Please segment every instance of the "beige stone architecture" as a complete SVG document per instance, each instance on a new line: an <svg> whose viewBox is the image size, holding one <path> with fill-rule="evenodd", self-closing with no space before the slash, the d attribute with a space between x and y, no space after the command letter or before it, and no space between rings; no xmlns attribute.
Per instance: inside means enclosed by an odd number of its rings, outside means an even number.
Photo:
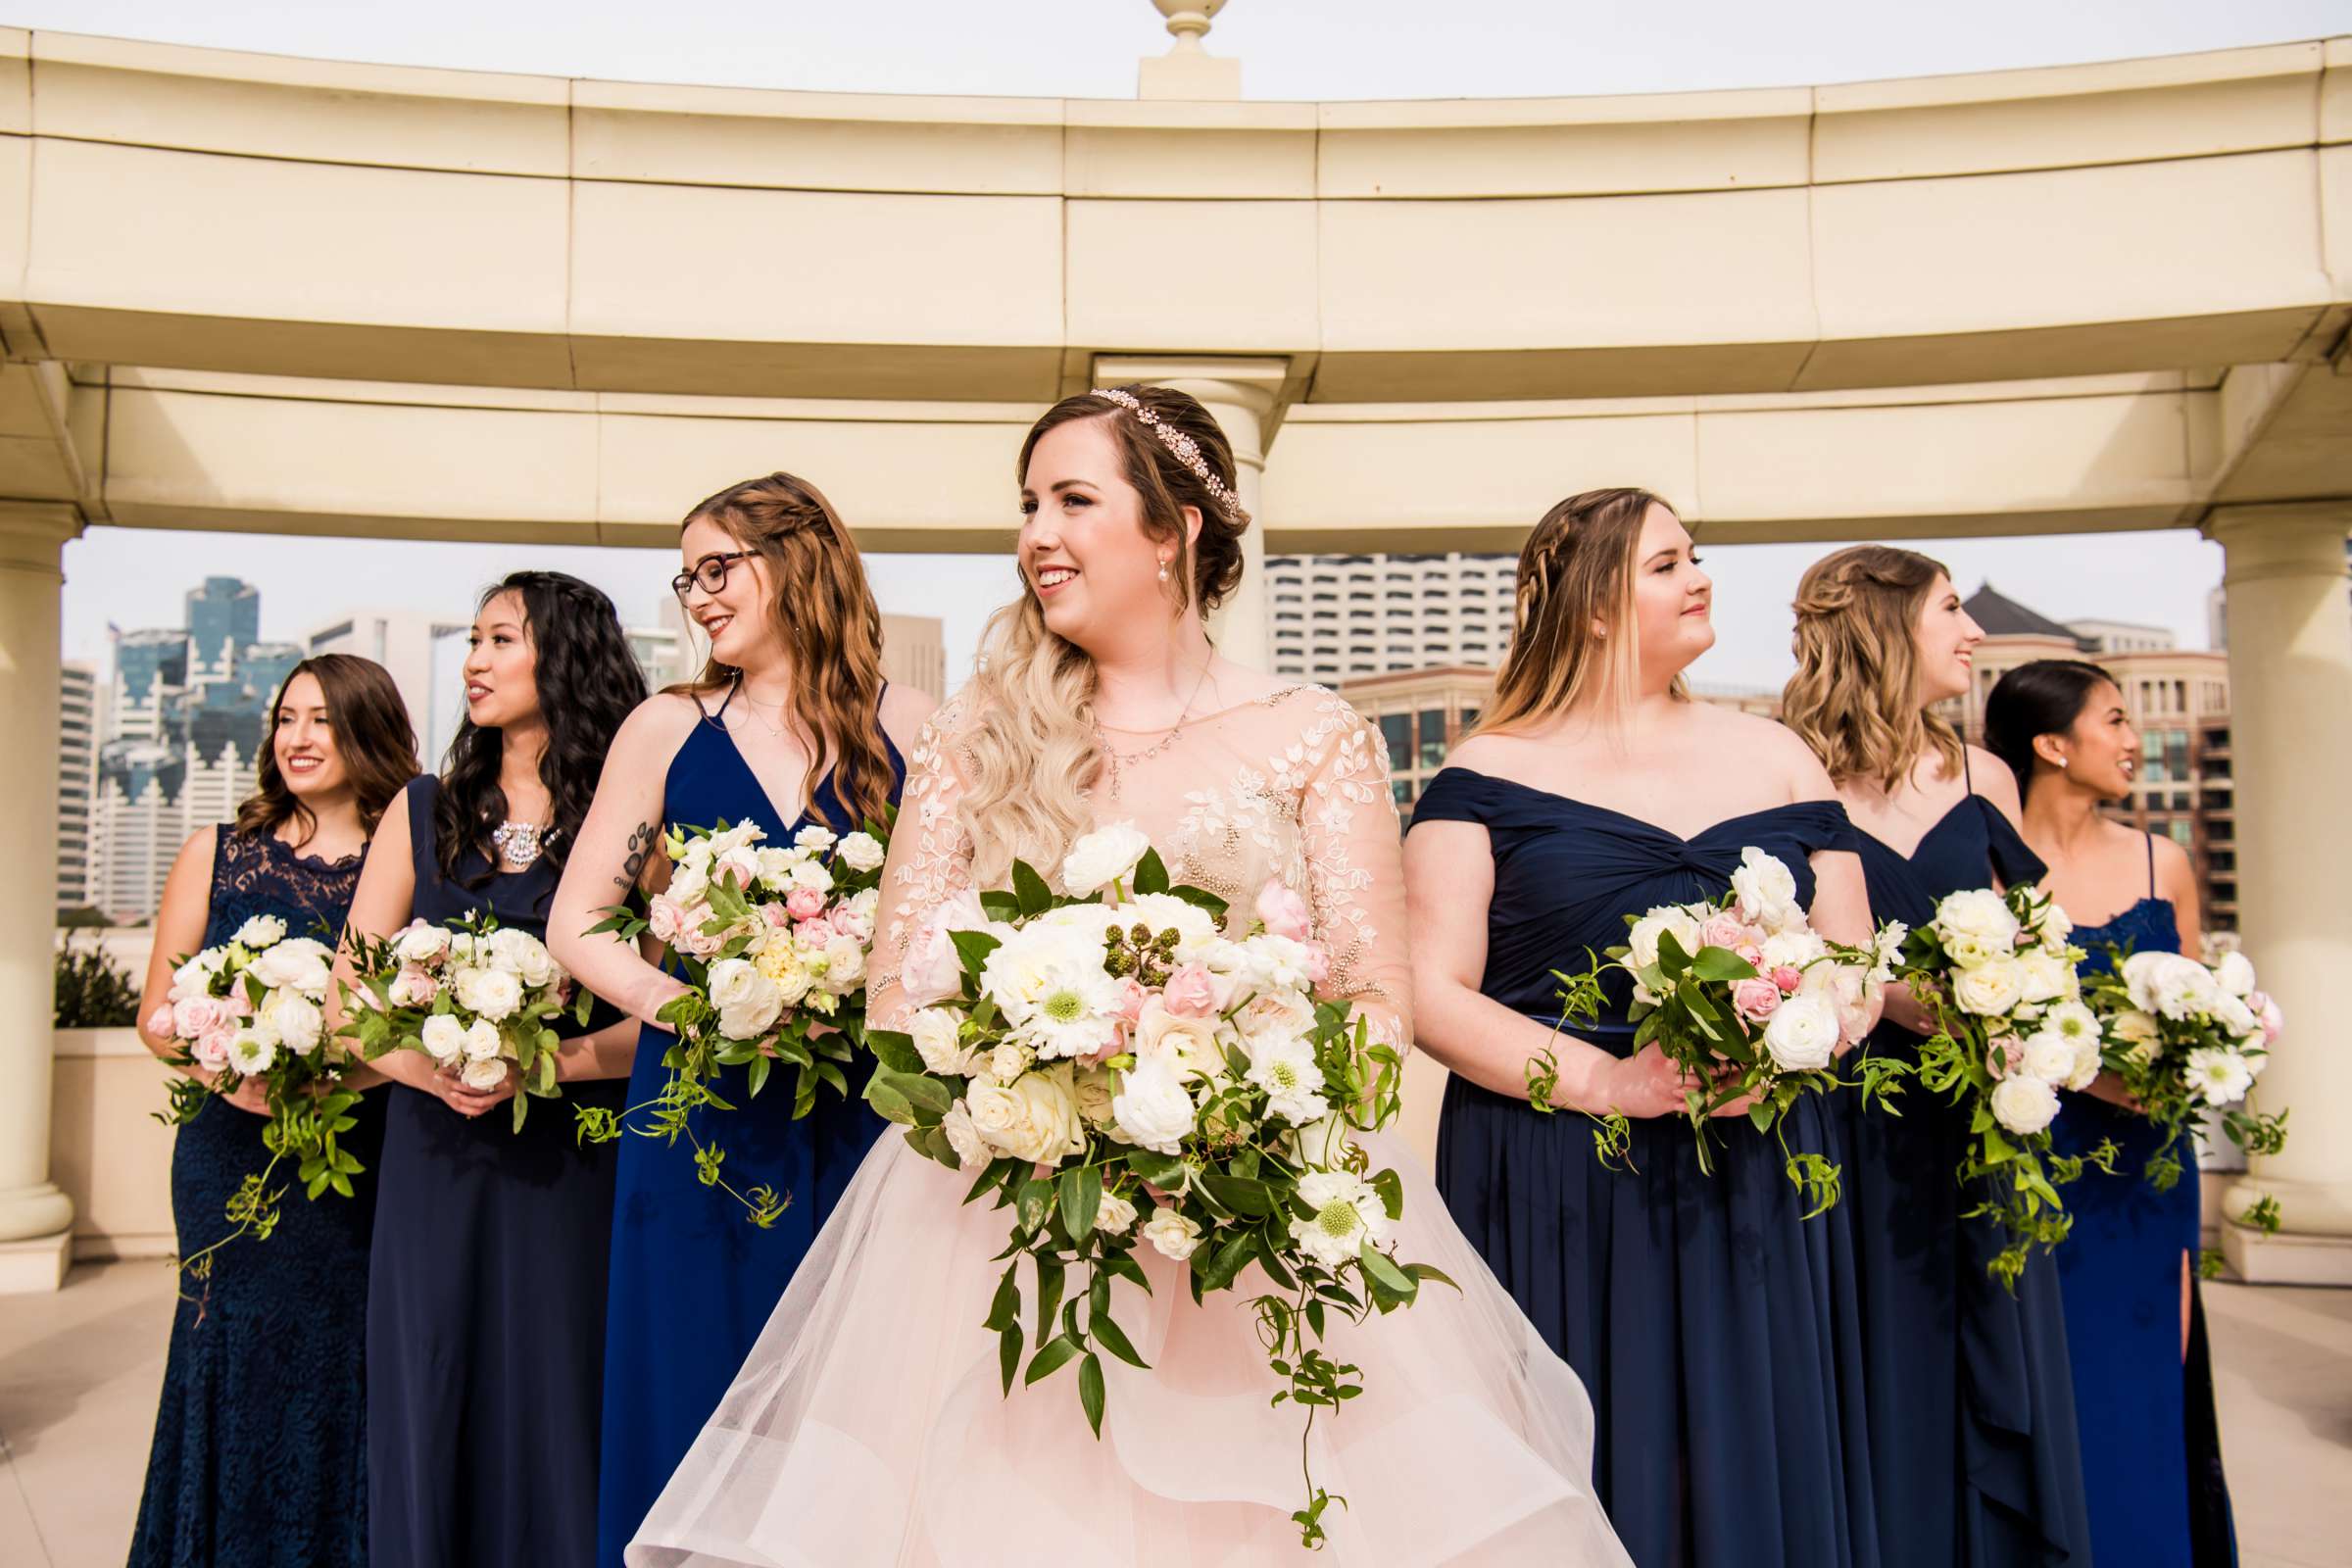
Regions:
<svg viewBox="0 0 2352 1568"><path fill-rule="evenodd" d="M2240 1190L2281 1190L2294 1234L2238 1254L2252 1271L2352 1280L2352 1043L2328 1017L2329 981L2352 959L2352 827L2335 797L2352 760L2352 615L2343 585L2352 498L2352 39L2096 66L1897 82L1632 98L1305 104L1241 102L1231 61L1154 67L1138 101L883 97L640 85L324 63L22 31L0 37L0 698L7 799L45 800L56 774L61 546L87 523L569 543L666 544L682 503L790 452L875 549L1004 550L1012 532L1006 473L1021 427L1066 390L1127 377L1173 381L1204 399L1236 441L1254 553L1508 551L1551 500L1598 482L1651 486L1721 542L2201 526L2228 554L2242 925L2300 1030L2264 1084L2295 1108L2295 1143ZM46 881L0 911L0 1267L17 1284L52 1278L71 1217L49 1175ZM1256 573L1224 627L1234 653L1263 658L1266 612ZM49 811L0 812L17 864L49 866ZM1208 5L1173 8L1179 44L1199 44Z"/></svg>

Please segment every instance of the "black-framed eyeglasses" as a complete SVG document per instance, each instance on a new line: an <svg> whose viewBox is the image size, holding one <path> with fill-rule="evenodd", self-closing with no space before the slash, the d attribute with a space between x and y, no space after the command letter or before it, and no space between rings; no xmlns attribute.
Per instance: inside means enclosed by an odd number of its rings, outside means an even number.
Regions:
<svg viewBox="0 0 2352 1568"><path fill-rule="evenodd" d="M706 593L715 595L724 589L732 563L752 558L753 552L726 552L708 555L698 561L692 569L678 573L671 581L672 592L682 604L693 587L699 584Z"/></svg>

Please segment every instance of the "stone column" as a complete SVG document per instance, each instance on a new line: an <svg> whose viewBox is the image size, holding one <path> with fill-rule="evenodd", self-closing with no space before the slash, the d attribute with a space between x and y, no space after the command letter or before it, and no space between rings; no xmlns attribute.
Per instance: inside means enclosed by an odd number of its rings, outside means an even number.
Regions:
<svg viewBox="0 0 2352 1568"><path fill-rule="evenodd" d="M81 527L71 505L0 501L0 864L9 867L9 892L0 901L0 1294L56 1290L71 1258L72 1201L49 1181L60 670L62 548Z"/></svg>
<svg viewBox="0 0 2352 1568"><path fill-rule="evenodd" d="M1275 409L1289 370L1288 360L1202 358L1165 359L1102 357L1094 368L1097 387L1145 382L1185 391L1203 404L1225 432L1235 457L1239 497L1253 521L1243 537L1245 572L1239 589L1210 619L1209 629L1221 653L1238 662L1261 669L1270 667L1271 654L1264 564L1264 533L1267 521L1260 510L1266 454L1274 433Z"/></svg>
<svg viewBox="0 0 2352 1568"><path fill-rule="evenodd" d="M2287 1148L2278 1155L2258 1159L2225 1196L2224 1210L2232 1220L2261 1196L2278 1198L2286 1229L2275 1239L2233 1223L2223 1226L2224 1249L2235 1270L2250 1281L2352 1285L2352 1023L2342 1004L2342 978L2352 970L2352 816L2345 808L2346 780L2352 778L2352 602L2347 599L2346 542L2352 500L2217 508L2204 530L2225 548L2240 915L2248 955L2286 1014L2287 1028L2258 1087L2259 1104L2291 1109Z"/></svg>

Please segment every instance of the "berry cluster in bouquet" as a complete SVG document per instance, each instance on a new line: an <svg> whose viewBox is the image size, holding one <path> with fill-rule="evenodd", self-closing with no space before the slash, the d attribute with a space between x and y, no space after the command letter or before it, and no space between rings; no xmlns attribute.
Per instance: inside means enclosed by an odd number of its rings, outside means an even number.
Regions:
<svg viewBox="0 0 2352 1568"><path fill-rule="evenodd" d="M476 1091L495 1091L514 1075L513 1128L522 1129L530 1099L560 1099L556 1074L561 1023L583 1028L594 1001L554 959L540 939L479 910L445 926L418 919L387 939L349 934L356 980L345 987L349 1006L343 1030L370 1060L398 1048L427 1054L437 1069Z"/></svg>
<svg viewBox="0 0 2352 1568"><path fill-rule="evenodd" d="M2182 1175L2180 1142L2192 1121L2216 1112L2223 1131L2251 1155L2274 1155L2285 1147L2286 1112L2256 1112L2243 1103L2284 1024L2277 1002L2258 988L2255 968L2242 953L2230 952L2210 966L2177 953L2130 953L2111 946L2112 969L2084 977L2084 995L2103 1027L2103 1060L2136 1107L2154 1122L2161 1136L2142 1172L2154 1191L2170 1191ZM2278 1200L2266 1195L2238 1216L2238 1222L2275 1235L2282 1222Z"/></svg>
<svg viewBox="0 0 2352 1568"><path fill-rule="evenodd" d="M282 1190L269 1184L280 1161L291 1158L309 1200L330 1191L347 1198L364 1166L337 1140L356 1125L357 1091L342 1087L352 1059L323 1030L323 1006L331 974L332 948L312 938L289 936L283 919L261 914L244 922L230 941L178 960L168 999L147 1021L150 1034L176 1043L170 1064L211 1076L209 1085L191 1076L170 1081L170 1107L157 1118L173 1127L189 1122L215 1095L231 1095L248 1082L261 1088L269 1113L262 1140L270 1157L261 1172L247 1174L227 1202L225 1217L237 1227L228 1237L182 1261L198 1278L208 1273L213 1252L240 1235L268 1238L277 1222Z"/></svg>
<svg viewBox="0 0 2352 1568"><path fill-rule="evenodd" d="M2008 1238L1986 1270L2013 1291L2034 1247L2054 1250L2072 1226L2057 1189L2079 1178L2086 1161L2111 1169L2112 1144L2076 1157L2055 1153L2049 1129L2061 1109L2060 1091L2085 1090L2100 1070L2100 1026L2082 998L2076 966L2084 954L2068 944L2073 922L2045 893L2022 884L2003 892L1982 889L1954 892L1939 903L1935 919L1910 935L1899 973L1937 1028L1920 1044L1915 1071L1921 1086L1968 1111L1969 1131L1957 1172L1961 1186L1982 1196L1965 1217L1994 1219Z"/></svg>
<svg viewBox="0 0 2352 1568"><path fill-rule="evenodd" d="M720 1067L743 1066L750 1096L760 1095L778 1061L793 1068L793 1117L811 1112L821 1086L848 1097L847 1067L864 1037L865 983L888 829L880 823L841 837L819 824L803 826L788 847L769 845L757 822L668 828L662 845L673 869L667 888L652 897L643 917L619 906L591 930L633 941L648 931L666 948L688 988L657 1014L677 1036L662 1057L668 1076L655 1099L623 1110L578 1107L580 1138L610 1142L628 1128L673 1145L683 1136L693 1149L700 1180L736 1198L753 1225L770 1227L791 1200L764 1184L740 1192L723 1179L724 1148L696 1127L696 1111L736 1109L714 1087Z"/></svg>
<svg viewBox="0 0 2352 1568"><path fill-rule="evenodd" d="M1133 1254L1140 1243L1187 1266L1191 1295L1246 1289L1284 1399L1316 1414L1361 1393L1356 1370L1319 1348L1329 1316L1359 1322L1408 1304L1437 1271L1394 1256L1403 1187L1394 1170L1376 1171L1351 1134L1383 1127L1398 1110L1401 1058L1350 1005L1315 999L1329 966L1298 895L1276 881L1263 889L1246 934L1227 938L1225 902L1171 880L1142 833L1122 822L1080 839L1061 865L1062 896L1026 863L1014 864L1011 890L963 895L926 919L910 946L903 981L916 1010L907 1033L871 1033L878 1063L866 1097L924 1154L973 1178L963 1200L1008 1209L1008 1262L985 1321L998 1335L1004 1392L1075 1363L1083 1412L1099 1437L1106 1394L1101 1353L1145 1365L1111 1312L1113 1279L1152 1289ZM1331 1498L1306 1476L1307 1502L1294 1517L1311 1546ZM1034 1283L1034 1338L1024 1339L1020 1264L1028 1258Z"/></svg>
<svg viewBox="0 0 2352 1568"><path fill-rule="evenodd" d="M1717 1111L1740 1102L1754 1128L1780 1139L1789 1180L1806 1196L1808 1219L1838 1203L1840 1169L1819 1152L1789 1151L1780 1125L1804 1094L1825 1094L1841 1083L1833 1064L1841 1052L1860 1043L1875 1019L1871 1000L1887 979L1906 933L1898 922L1882 929L1869 949L1834 944L1812 929L1788 868L1775 857L1749 845L1725 896L1716 902L1663 906L1627 917L1630 939L1577 973L1559 971L1562 1029L1596 1024L1607 1004L1601 980L1613 970L1631 976L1635 1052L1653 1044L1688 1076L1685 1103L1702 1169L1711 1173L1711 1121ZM1604 1165L1630 1160L1631 1120L1614 1111L1597 1117L1595 1143ZM1557 1082L1556 1058L1548 1050L1527 1064L1530 1102L1547 1113ZM1865 1101L1890 1093L1896 1069L1881 1058L1859 1061Z"/></svg>

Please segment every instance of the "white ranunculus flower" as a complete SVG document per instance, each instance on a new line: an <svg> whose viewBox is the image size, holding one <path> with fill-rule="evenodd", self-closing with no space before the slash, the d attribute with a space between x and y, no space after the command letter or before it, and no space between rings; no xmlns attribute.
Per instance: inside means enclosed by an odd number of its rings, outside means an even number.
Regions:
<svg viewBox="0 0 2352 1568"><path fill-rule="evenodd" d="M1151 847L1149 839L1130 821L1120 821L1085 835L1073 845L1063 862L1060 875L1062 887L1072 897L1085 898L1114 882L1124 882Z"/></svg>
<svg viewBox="0 0 2352 1568"><path fill-rule="evenodd" d="M943 1008L925 1007L915 1012L908 1021L908 1032L927 1071L939 1075L969 1076L976 1066L974 1053L959 1042L960 1019L957 1014Z"/></svg>
<svg viewBox="0 0 2352 1568"><path fill-rule="evenodd" d="M466 1088L486 1093L504 1083L508 1073L508 1063L500 1056L492 1055L485 1057L468 1057L461 1070L460 1077Z"/></svg>
<svg viewBox="0 0 2352 1568"><path fill-rule="evenodd" d="M2215 967L2215 975L2223 990L2233 998L2244 999L2256 989L2256 973L2251 962L2242 952L2232 951L2224 956Z"/></svg>
<svg viewBox="0 0 2352 1568"><path fill-rule="evenodd" d="M853 870L861 873L871 871L881 866L886 858L885 846L868 832L857 831L845 836L839 843L839 858Z"/></svg>
<svg viewBox="0 0 2352 1568"><path fill-rule="evenodd" d="M175 1002L210 995L213 981L226 964L226 948L206 949L174 968L171 999Z"/></svg>
<svg viewBox="0 0 2352 1568"><path fill-rule="evenodd" d="M1296 1126L1316 1121L1329 1113L1329 1103L1321 1092L1326 1082L1311 1048L1302 1040L1269 1036L1252 1039L1248 1046L1253 1061L1246 1080L1268 1094L1268 1113Z"/></svg>
<svg viewBox="0 0 2352 1568"><path fill-rule="evenodd" d="M1096 1221L1097 1230L1110 1237L1123 1237L1134 1227L1139 1213L1134 1204L1125 1199L1106 1192L1102 1195Z"/></svg>
<svg viewBox="0 0 2352 1568"><path fill-rule="evenodd" d="M516 975L502 968L469 966L458 971L453 993L459 1005L482 1018L496 1022L505 1020L517 1010L522 1001L522 984Z"/></svg>
<svg viewBox="0 0 2352 1568"><path fill-rule="evenodd" d="M236 1072L248 1076L267 1071L276 1060L276 1044L265 1033L250 1026L236 1031L227 1048L227 1065Z"/></svg>
<svg viewBox="0 0 2352 1568"><path fill-rule="evenodd" d="M499 1056L502 1053L503 1043L499 1029L487 1019L476 1019L465 1029L462 1053L467 1060L476 1061Z"/></svg>
<svg viewBox="0 0 2352 1568"><path fill-rule="evenodd" d="M1785 863L1752 845L1742 849L1740 866L1731 874L1732 887L1743 916L1770 932L1794 929L1803 923L1803 911L1796 902L1796 881Z"/></svg>
<svg viewBox="0 0 2352 1568"><path fill-rule="evenodd" d="M739 1006L755 997L761 977L756 966L744 957L720 959L710 966L706 977L708 997L712 1006L723 1009L732 1006Z"/></svg>
<svg viewBox="0 0 2352 1568"><path fill-rule="evenodd" d="M1126 1070L1112 1103L1113 1121L1131 1143L1163 1154L1179 1153L1182 1139L1196 1127L1196 1107L1186 1089L1173 1054L1152 1053L1140 1055L1134 1065Z"/></svg>
<svg viewBox="0 0 2352 1568"><path fill-rule="evenodd" d="M993 1161L995 1154L973 1125L966 1103L957 1100L943 1116L941 1126L963 1170L972 1171L985 1167Z"/></svg>
<svg viewBox="0 0 2352 1568"><path fill-rule="evenodd" d="M427 1053L438 1062L446 1065L457 1060L463 1052L466 1029L454 1015L442 1013L429 1016L423 1020L420 1031L421 1043Z"/></svg>
<svg viewBox="0 0 2352 1568"><path fill-rule="evenodd" d="M267 1010L272 1027L279 1041L297 1055L308 1056L318 1050L323 1034L323 1014L318 1004L296 991L280 991L274 994Z"/></svg>
<svg viewBox="0 0 2352 1568"><path fill-rule="evenodd" d="M862 982L866 972L866 956L863 947L849 936L837 935L826 942L823 952L826 961L825 980L827 989L844 996Z"/></svg>
<svg viewBox="0 0 2352 1568"><path fill-rule="evenodd" d="M503 927L491 935L489 946L493 963L516 975L526 987L537 989L547 986L557 979L560 971L547 948L539 939L520 929Z"/></svg>
<svg viewBox="0 0 2352 1568"><path fill-rule="evenodd" d="M797 857L790 851L772 847L763 847L756 852L757 877L759 886L767 891L776 893L789 892L791 885L791 872Z"/></svg>
<svg viewBox="0 0 2352 1568"><path fill-rule="evenodd" d="M794 865L791 872L791 880L794 887L813 890L820 893L829 893L835 885L835 879L830 869L820 861L803 858Z"/></svg>
<svg viewBox="0 0 2352 1568"><path fill-rule="evenodd" d="M250 917L239 927L233 939L237 944L256 951L269 947L284 939L287 929L285 921L275 915L263 914Z"/></svg>
<svg viewBox="0 0 2352 1568"><path fill-rule="evenodd" d="M1028 1072L1011 1084L1003 1086L974 1082L964 1101L974 1129L989 1146L1003 1155L1048 1165L1086 1149L1086 1140L1067 1067Z"/></svg>
<svg viewBox="0 0 2352 1568"><path fill-rule="evenodd" d="M794 837L793 847L809 855L823 855L841 841L829 828L821 824L811 823L801 828Z"/></svg>
<svg viewBox="0 0 2352 1568"><path fill-rule="evenodd" d="M2178 1020L2190 1016L2208 994L2218 991L2218 983L2204 966L2180 955L2158 952L2141 952L2125 957L2120 971L2133 1007Z"/></svg>
<svg viewBox="0 0 2352 1568"><path fill-rule="evenodd" d="M2022 981L2022 1000L2031 1004L2044 1004L2056 1001L2068 995L2074 972L2072 966L2045 949L2036 947L2022 950L2015 956Z"/></svg>
<svg viewBox="0 0 2352 1568"><path fill-rule="evenodd" d="M334 953L323 944L309 938L283 939L254 959L248 971L270 989L295 990L316 1002L323 1002L330 980Z"/></svg>
<svg viewBox="0 0 2352 1568"><path fill-rule="evenodd" d="M1955 947L1955 939L1970 940L1977 949L1988 956L2006 956L2013 951L2021 927L2001 895L1988 889L1974 889L1949 894L1938 904L1935 921L1936 932L1948 949Z"/></svg>
<svg viewBox="0 0 2352 1568"><path fill-rule="evenodd" d="M1784 966L1805 970L1828 952L1826 941L1808 928L1769 934L1761 946L1762 961L1759 968L1765 971Z"/></svg>
<svg viewBox="0 0 2352 1568"><path fill-rule="evenodd" d="M1300 1177L1297 1196L1313 1211L1313 1218L1292 1218L1290 1234L1311 1260L1334 1269L1356 1257L1367 1241L1376 1248L1387 1240L1391 1225L1384 1202L1369 1182L1347 1171L1313 1171Z"/></svg>
<svg viewBox="0 0 2352 1568"><path fill-rule="evenodd" d="M1960 1010L1983 1016L2003 1016L2014 1010L2024 1001L2024 973L2014 958L1995 957L1976 967L1959 970L1953 977L1953 999Z"/></svg>
<svg viewBox="0 0 2352 1568"><path fill-rule="evenodd" d="M774 1026L786 1004L782 985L754 969L747 994L733 1004L719 1007L718 1027L727 1039L741 1041L759 1040Z"/></svg>
<svg viewBox="0 0 2352 1568"><path fill-rule="evenodd" d="M417 920L399 934L394 945L395 954L403 963L425 965L434 962L449 953L452 933L446 928Z"/></svg>
<svg viewBox="0 0 2352 1568"><path fill-rule="evenodd" d="M2208 1106L2219 1108L2234 1103L2243 1098L2252 1085L2254 1074L2245 1057L2237 1052L2211 1048L2200 1048L2189 1052L2186 1064L2186 1082Z"/></svg>
<svg viewBox="0 0 2352 1568"><path fill-rule="evenodd" d="M1637 968L1646 969L1657 963L1661 937L1670 932L1686 955L1694 954L1699 946L1700 919L1690 910L1680 906L1666 906L1649 911L1634 923L1629 934L1630 958Z"/></svg>
<svg viewBox="0 0 2352 1568"><path fill-rule="evenodd" d="M1765 1028L1764 1044L1775 1064L1785 1072L1816 1070L1829 1066L1841 1036L1837 1004L1829 996L1801 994L1786 998L1773 1013Z"/></svg>
<svg viewBox="0 0 2352 1568"><path fill-rule="evenodd" d="M2076 1058L2064 1086L2071 1091L2080 1091L2087 1088L2104 1066L2099 1039L2095 1033L2087 1039L2074 1040Z"/></svg>
<svg viewBox="0 0 2352 1568"><path fill-rule="evenodd" d="M688 907L704 902L709 890L710 879L706 870L691 864L682 864L674 868L664 895L681 907Z"/></svg>
<svg viewBox="0 0 2352 1568"><path fill-rule="evenodd" d="M1216 921L1202 908L1171 894L1150 894L1132 898L1116 906L1112 911L1116 925L1127 929L1140 921L1155 935L1173 928L1179 935L1172 961L1179 964L1199 958L1221 934Z"/></svg>
<svg viewBox="0 0 2352 1568"><path fill-rule="evenodd" d="M2260 1022L2254 1011L2243 999L2225 990L2221 990L2211 998L2208 1009L2211 1017L2231 1037L2242 1037L2260 1034Z"/></svg>
<svg viewBox="0 0 2352 1568"><path fill-rule="evenodd" d="M2056 1090L2047 1082L2029 1073L2017 1073L2003 1079L1995 1086L1990 1099L1990 1107L1997 1122L2006 1130L2017 1135L2030 1135L2045 1129L2058 1112L2059 1104Z"/></svg>
<svg viewBox="0 0 2352 1568"><path fill-rule="evenodd" d="M1155 1209L1143 1228L1142 1235L1161 1255L1178 1262L1186 1261L1198 1248L1202 1234L1201 1227L1173 1207L1161 1206Z"/></svg>
<svg viewBox="0 0 2352 1568"><path fill-rule="evenodd" d="M2044 1028L2025 1041L2023 1067L2025 1072L2054 1085L2065 1083L2074 1073L2077 1063L2076 1046L2073 1040Z"/></svg>

